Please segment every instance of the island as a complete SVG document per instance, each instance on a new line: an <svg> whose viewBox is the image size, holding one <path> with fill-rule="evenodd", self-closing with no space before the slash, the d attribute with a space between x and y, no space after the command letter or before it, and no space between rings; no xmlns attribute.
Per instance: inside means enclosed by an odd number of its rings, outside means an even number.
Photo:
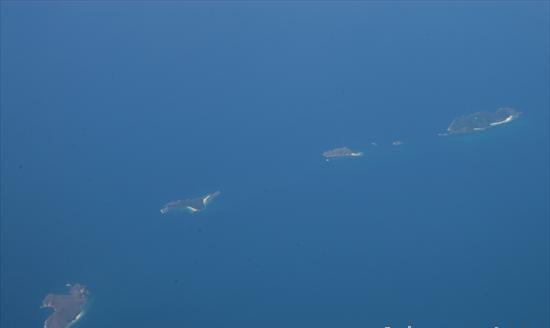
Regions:
<svg viewBox="0 0 550 328"><path fill-rule="evenodd" d="M364 155L363 152L355 152L350 149L346 147L339 147L341 148L337 148L325 151L322 155L327 161L331 159L339 158L354 157L360 157Z"/></svg>
<svg viewBox="0 0 550 328"><path fill-rule="evenodd" d="M78 283L73 285L67 284L69 288L69 293L60 295L56 294L49 294L44 298L41 308L53 308L54 312L46 320L44 324L44 328L66 328L80 319L83 315L85 306L88 300L89 293L86 287Z"/></svg>
<svg viewBox="0 0 550 328"><path fill-rule="evenodd" d="M510 122L516 119L520 116L521 112L515 110L515 109L506 107L508 108L500 108L495 112L479 112L459 117L453 120L447 129L447 133L439 134L442 135L462 134L473 133L483 131L489 128Z"/></svg>
<svg viewBox="0 0 550 328"><path fill-rule="evenodd" d="M190 213L195 213L204 210L214 199L218 197L221 193L220 191L215 191L217 192L210 193L204 196L195 198L173 201L166 204L160 210L161 214L166 214L173 210L182 210L186 211Z"/></svg>

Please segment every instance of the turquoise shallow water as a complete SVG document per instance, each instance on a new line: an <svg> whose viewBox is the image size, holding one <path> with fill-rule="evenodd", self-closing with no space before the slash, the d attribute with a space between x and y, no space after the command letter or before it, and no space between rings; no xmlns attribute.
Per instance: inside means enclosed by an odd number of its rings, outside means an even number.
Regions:
<svg viewBox="0 0 550 328"><path fill-rule="evenodd" d="M544 327L549 326L549 148L548 5L543 3L466 5L343 3L258 4L180 3L50 3L38 4L2 2L1 19L1 274L0 327L40 327L48 312L38 308L45 294L63 291L66 282L81 282L90 288L93 300L78 327L385 327ZM474 135L438 138L454 117L482 110L492 111L510 105L524 113L517 121ZM202 195L219 189L222 193L203 213L161 215L158 210L168 201ZM324 162L321 152L341 145L366 152L358 159ZM389 145L397 138L405 142L399 148Z"/></svg>

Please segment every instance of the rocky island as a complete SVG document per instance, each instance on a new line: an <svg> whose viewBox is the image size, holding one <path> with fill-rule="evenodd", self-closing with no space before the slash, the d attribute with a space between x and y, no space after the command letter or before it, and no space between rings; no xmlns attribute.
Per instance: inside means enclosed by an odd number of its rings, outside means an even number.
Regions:
<svg viewBox="0 0 550 328"><path fill-rule="evenodd" d="M160 209L161 214L165 214L173 210L183 210L192 213L198 212L204 210L208 204L210 204L214 199L218 197L221 193L220 191L215 191L217 192L207 194L207 195L201 197L189 199L179 200L170 202L164 205L164 207Z"/></svg>
<svg viewBox="0 0 550 328"><path fill-rule="evenodd" d="M495 113L487 112L479 112L459 117L453 120L447 129L447 133L441 134L439 135L464 134L482 131L492 127L510 122L518 118L521 113L512 108L499 108Z"/></svg>
<svg viewBox="0 0 550 328"><path fill-rule="evenodd" d="M350 149L346 147L339 147L341 148L337 148L323 152L323 156L327 161L331 159L339 158L352 157L360 157L364 155L362 152L355 152Z"/></svg>
<svg viewBox="0 0 550 328"><path fill-rule="evenodd" d="M85 306L87 302L89 293L86 287L77 283L72 286L68 284L67 287L70 287L69 294L64 294L60 295L54 294L49 294L44 298L41 308L53 308L54 312L46 320L44 324L44 328L66 328L81 318L83 314Z"/></svg>

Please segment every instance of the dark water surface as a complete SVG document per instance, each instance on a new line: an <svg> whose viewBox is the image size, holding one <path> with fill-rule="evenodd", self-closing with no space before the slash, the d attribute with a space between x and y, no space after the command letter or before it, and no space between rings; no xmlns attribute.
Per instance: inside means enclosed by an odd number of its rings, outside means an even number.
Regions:
<svg viewBox="0 0 550 328"><path fill-rule="evenodd" d="M46 293L63 291L66 282L81 282L90 288L94 298L79 327L398 327L550 327L549 240L549 3L421 3L405 4L306 2L299 3L91 2L1 2L1 312L0 327L40 327L48 312L38 308ZM473 136L438 137L455 116L482 110L493 111L507 105L524 112L519 120ZM221 189L222 195L202 213L160 215L159 208L169 200L197 197ZM341 145L366 152L365 158L325 162L320 153ZM390 146L396 138L405 141L401 147Z"/></svg>

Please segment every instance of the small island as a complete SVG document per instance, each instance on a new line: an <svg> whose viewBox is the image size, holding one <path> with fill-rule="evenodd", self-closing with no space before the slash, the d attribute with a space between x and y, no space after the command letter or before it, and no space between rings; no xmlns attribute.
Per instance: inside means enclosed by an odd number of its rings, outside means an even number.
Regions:
<svg viewBox="0 0 550 328"><path fill-rule="evenodd" d="M453 120L447 129L447 133L441 134L440 135L462 134L473 133L483 131L489 128L510 122L518 118L521 113L512 108L499 108L495 113L487 112L479 112L459 117Z"/></svg>
<svg viewBox="0 0 550 328"><path fill-rule="evenodd" d="M339 158L354 157L360 157L364 155L363 152L355 152L350 149L346 147L339 147L341 148L337 148L323 152L323 156L327 161L331 159Z"/></svg>
<svg viewBox="0 0 550 328"><path fill-rule="evenodd" d="M182 210L186 211L190 213L195 213L203 210L215 199L221 194L220 190L213 193L210 193L204 196L190 199L179 200L170 202L164 205L164 207L160 209L161 214L166 214L173 210Z"/></svg>
<svg viewBox="0 0 550 328"><path fill-rule="evenodd" d="M54 294L49 294L44 298L41 308L53 308L54 312L46 320L44 324L44 328L66 328L77 321L82 317L86 303L87 303L89 293L86 287L78 283L73 285L67 284L67 287L70 287L69 294L64 294L60 295Z"/></svg>

